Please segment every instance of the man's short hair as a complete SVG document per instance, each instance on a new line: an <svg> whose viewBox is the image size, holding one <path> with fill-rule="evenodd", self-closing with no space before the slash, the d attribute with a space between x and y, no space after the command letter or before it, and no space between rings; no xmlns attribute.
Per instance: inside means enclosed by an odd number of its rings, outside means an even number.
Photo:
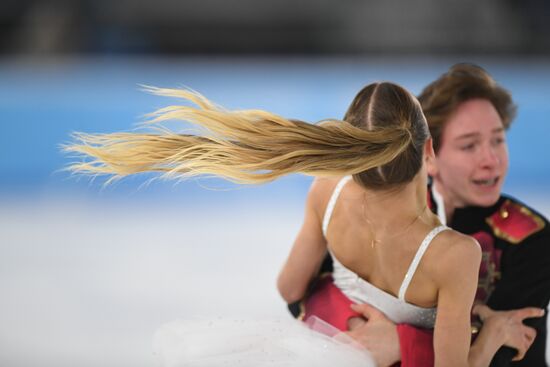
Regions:
<svg viewBox="0 0 550 367"><path fill-rule="evenodd" d="M502 120L504 128L508 129L516 114L516 106L513 101L510 92L498 85L494 79L482 68L474 64L460 63L453 66L436 80L424 88L418 98L427 120L434 144L434 149L437 153L441 145L441 137L445 126L449 118L461 103L473 99L485 99L492 103Z"/></svg>

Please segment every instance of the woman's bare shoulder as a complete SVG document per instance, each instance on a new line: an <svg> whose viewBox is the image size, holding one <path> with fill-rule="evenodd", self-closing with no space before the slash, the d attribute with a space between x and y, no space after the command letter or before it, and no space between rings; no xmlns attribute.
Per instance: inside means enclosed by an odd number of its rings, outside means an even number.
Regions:
<svg viewBox="0 0 550 367"><path fill-rule="evenodd" d="M343 177L323 177L319 178L315 178L311 184L307 199L306 206L309 210L313 210L319 218L322 218L323 213L325 213L329 201L336 186Z"/></svg>
<svg viewBox="0 0 550 367"><path fill-rule="evenodd" d="M432 269L437 277L446 277L443 275L456 274L463 272L470 272L472 268L479 269L479 265L481 260L481 249L479 243L472 237L450 229L442 232L433 240L432 249L432 258L438 261L432 261Z"/></svg>
<svg viewBox="0 0 550 367"><path fill-rule="evenodd" d="M322 206L323 202L326 205L336 186L342 177L323 177L319 178L315 178L311 184L308 196L308 201Z"/></svg>
<svg viewBox="0 0 550 367"><path fill-rule="evenodd" d="M315 177L311 185L310 191L313 191L317 193L326 192L331 192L333 191L335 187L342 178L343 177Z"/></svg>
<svg viewBox="0 0 550 367"><path fill-rule="evenodd" d="M442 233L433 240L438 241L440 246L453 246L453 248L456 248L456 251L466 250L474 248L479 248L478 242L472 237L459 232L450 228L446 230L441 232Z"/></svg>

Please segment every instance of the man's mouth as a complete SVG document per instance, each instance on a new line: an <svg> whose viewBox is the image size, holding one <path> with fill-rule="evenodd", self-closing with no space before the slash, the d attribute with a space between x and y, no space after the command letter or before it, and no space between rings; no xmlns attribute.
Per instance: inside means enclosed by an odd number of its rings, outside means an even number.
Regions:
<svg viewBox="0 0 550 367"><path fill-rule="evenodd" d="M500 177L494 177L494 178L482 180L473 180L473 182L474 184L486 187L490 187L495 185L498 182L499 178Z"/></svg>

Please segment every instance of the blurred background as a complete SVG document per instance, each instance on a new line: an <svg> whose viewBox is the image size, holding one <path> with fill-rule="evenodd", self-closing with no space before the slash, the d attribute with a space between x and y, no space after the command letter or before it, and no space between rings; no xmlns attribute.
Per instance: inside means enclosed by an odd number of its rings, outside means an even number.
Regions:
<svg viewBox="0 0 550 367"><path fill-rule="evenodd" d="M395 81L416 93L456 62L478 62L511 92L519 107L518 116L509 133L511 168L504 190L550 216L550 166L547 142L550 131L550 3L542 0L474 1L399 0L387 1L281 1L159 0L153 1L3 0L0 7L0 366L156 366L151 344L153 332L164 322L184 317L286 317L285 306L275 291L275 279L301 223L303 204L311 178L294 175L268 185L242 188L219 180L199 179L178 183L156 180L151 176L132 177L104 187L104 180L73 177L62 170L72 160L59 150L74 131L93 132L131 131L151 111L174 101L142 93L140 85L194 88L228 109L261 108L286 116L313 122L327 118L341 118L355 94L367 83L380 80Z"/></svg>

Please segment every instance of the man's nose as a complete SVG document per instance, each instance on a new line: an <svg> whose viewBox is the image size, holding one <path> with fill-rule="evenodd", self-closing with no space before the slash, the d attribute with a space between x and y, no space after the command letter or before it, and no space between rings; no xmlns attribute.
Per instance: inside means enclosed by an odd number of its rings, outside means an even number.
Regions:
<svg viewBox="0 0 550 367"><path fill-rule="evenodd" d="M498 166L500 163L500 159L495 147L489 146L487 146L482 150L480 160L483 166L486 167L491 167Z"/></svg>

